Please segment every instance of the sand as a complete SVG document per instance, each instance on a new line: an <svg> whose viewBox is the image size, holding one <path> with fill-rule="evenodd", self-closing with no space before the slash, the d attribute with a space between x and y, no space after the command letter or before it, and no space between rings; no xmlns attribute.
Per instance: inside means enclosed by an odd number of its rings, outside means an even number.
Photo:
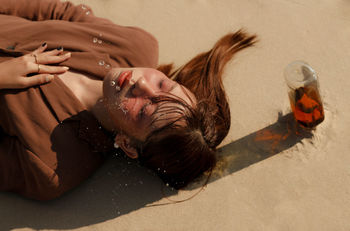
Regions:
<svg viewBox="0 0 350 231"><path fill-rule="evenodd" d="M243 27L248 32L258 34L260 42L255 46L240 53L228 65L225 71L225 84L230 101L232 117L232 129L219 150L220 161L213 177L205 189L192 199L183 203L159 206L151 206L168 202L162 193L160 180L147 170L120 156L114 157L90 179L72 192L54 201L41 203L24 199L9 193L0 193L0 230L87 230L150 230L154 231L211 230L229 231L236 230L346 231L350 229L350 138L350 109L349 105L350 95L349 61L350 51L350 2L345 0L272 0L268 1L254 0L245 1L233 0L165 0L74 0L73 3L83 3L91 6L96 15L106 17L119 24L139 26L149 31L158 38L160 46L160 63L174 62L178 67L198 53L209 49L218 38L227 33ZM304 132L295 135L290 109L283 73L284 67L293 60L305 60L315 69L319 77L322 96L325 108L325 120L312 133ZM203 180L193 184L186 190L178 192L168 189L163 193L175 201L187 198L198 191Z"/></svg>

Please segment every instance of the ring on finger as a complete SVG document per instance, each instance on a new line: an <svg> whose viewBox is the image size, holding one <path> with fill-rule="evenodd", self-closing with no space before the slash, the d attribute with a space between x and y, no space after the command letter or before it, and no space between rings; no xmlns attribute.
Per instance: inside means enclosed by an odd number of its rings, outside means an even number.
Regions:
<svg viewBox="0 0 350 231"><path fill-rule="evenodd" d="M32 55L35 59L35 63L38 64L37 55L36 54L32 54Z"/></svg>

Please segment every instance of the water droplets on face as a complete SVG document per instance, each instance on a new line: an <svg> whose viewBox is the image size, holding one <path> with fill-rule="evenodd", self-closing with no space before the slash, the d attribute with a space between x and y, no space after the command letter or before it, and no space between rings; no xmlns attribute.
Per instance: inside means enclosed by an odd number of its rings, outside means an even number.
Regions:
<svg viewBox="0 0 350 231"><path fill-rule="evenodd" d="M115 106L116 105L118 110L121 110L126 116L126 114L128 111L128 110L125 106L123 102L121 103L115 102Z"/></svg>
<svg viewBox="0 0 350 231"><path fill-rule="evenodd" d="M114 104L117 108L117 109L122 111L125 115L128 111L128 108L127 110L123 102L120 103L116 102ZM119 86L117 85L116 85L115 81L111 80L113 81L110 81L110 86L113 87L115 86L116 91L120 91L121 90Z"/></svg>
<svg viewBox="0 0 350 231"><path fill-rule="evenodd" d="M122 112L126 115L126 114L128 111L128 110L122 107L121 108Z"/></svg>
<svg viewBox="0 0 350 231"><path fill-rule="evenodd" d="M117 85L116 85L115 81L111 80L113 81L110 81L110 86L114 87L115 86L116 91L120 91L122 89Z"/></svg>

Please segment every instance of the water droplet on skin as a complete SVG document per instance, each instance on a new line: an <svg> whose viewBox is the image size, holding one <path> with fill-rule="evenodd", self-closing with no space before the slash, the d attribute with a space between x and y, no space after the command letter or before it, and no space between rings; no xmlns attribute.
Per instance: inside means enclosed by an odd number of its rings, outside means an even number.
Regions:
<svg viewBox="0 0 350 231"><path fill-rule="evenodd" d="M102 37L102 35L103 34L99 33L99 36Z"/></svg>
<svg viewBox="0 0 350 231"><path fill-rule="evenodd" d="M100 60L98 64L101 66L103 66L105 64L104 60Z"/></svg>
<svg viewBox="0 0 350 231"><path fill-rule="evenodd" d="M86 15L89 15L90 13L90 11L88 11L87 10Z"/></svg>
<svg viewBox="0 0 350 231"><path fill-rule="evenodd" d="M94 37L93 39L93 43L97 43L98 39Z"/></svg>
<svg viewBox="0 0 350 231"><path fill-rule="evenodd" d="M111 68L110 67L110 64L106 64L105 67L107 69Z"/></svg>
<svg viewBox="0 0 350 231"><path fill-rule="evenodd" d="M111 81L110 84L110 86L115 86L115 81Z"/></svg>
<svg viewBox="0 0 350 231"><path fill-rule="evenodd" d="M129 111L126 109L122 109L122 111L126 116L126 113Z"/></svg>
<svg viewBox="0 0 350 231"><path fill-rule="evenodd" d="M102 40L98 40L98 43L101 44L102 44Z"/></svg>
<svg viewBox="0 0 350 231"><path fill-rule="evenodd" d="M118 109L121 110L125 115L128 111L125 107L123 103L122 103L118 105Z"/></svg>
<svg viewBox="0 0 350 231"><path fill-rule="evenodd" d="M83 10L87 9L86 6L82 5L81 7Z"/></svg>
<svg viewBox="0 0 350 231"><path fill-rule="evenodd" d="M122 89L118 86L116 86L116 91L120 91Z"/></svg>

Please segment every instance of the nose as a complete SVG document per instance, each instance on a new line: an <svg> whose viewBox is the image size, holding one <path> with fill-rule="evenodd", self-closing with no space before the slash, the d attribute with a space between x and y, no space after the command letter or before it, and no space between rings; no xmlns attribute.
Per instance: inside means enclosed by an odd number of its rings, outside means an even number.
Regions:
<svg viewBox="0 0 350 231"><path fill-rule="evenodd" d="M145 79L144 77L140 77L135 84L135 86L133 90L132 89L132 94L135 96L147 96L151 97L156 96L155 90L152 87Z"/></svg>

